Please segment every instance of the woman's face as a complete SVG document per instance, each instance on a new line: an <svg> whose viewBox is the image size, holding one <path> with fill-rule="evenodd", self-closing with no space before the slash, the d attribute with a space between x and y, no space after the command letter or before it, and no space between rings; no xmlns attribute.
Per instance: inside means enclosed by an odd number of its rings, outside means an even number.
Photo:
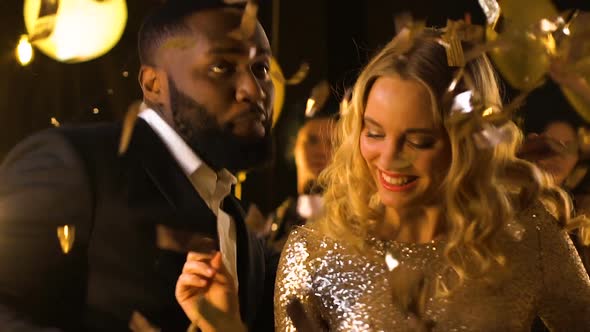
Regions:
<svg viewBox="0 0 590 332"><path fill-rule="evenodd" d="M565 180L575 167L578 161L577 142L577 138L575 129L567 123L561 122L553 122L548 125L543 133L546 136L557 141L564 146L563 153L557 153L542 159L538 161L539 166L553 176L556 184L562 185Z"/></svg>
<svg viewBox="0 0 590 332"><path fill-rule="evenodd" d="M450 164L451 150L444 128L435 122L431 97L428 91L421 83L411 80L405 80L395 77L379 77L370 90L364 115L364 120L360 140L360 149L375 182L381 201L386 207L393 208L399 212L410 207L431 204L440 194L439 189Z"/></svg>

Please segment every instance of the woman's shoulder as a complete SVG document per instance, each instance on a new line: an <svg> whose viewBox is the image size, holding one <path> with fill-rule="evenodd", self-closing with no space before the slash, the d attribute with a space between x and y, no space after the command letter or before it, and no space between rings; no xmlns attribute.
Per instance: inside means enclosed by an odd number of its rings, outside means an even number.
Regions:
<svg viewBox="0 0 590 332"><path fill-rule="evenodd" d="M308 248L315 248L324 247L328 245L333 246L337 245L337 241L333 239L325 234L313 223L309 223L304 225L296 227L290 233L285 247L294 246L304 246Z"/></svg>
<svg viewBox="0 0 590 332"><path fill-rule="evenodd" d="M532 254L538 255L540 250L545 244L541 243L546 237L563 238L569 237L567 232L556 217L551 211L550 207L546 206L543 202L536 200L524 206L515 212L513 220L508 221L504 227L504 233L511 242L515 245L517 250L522 250L526 247L532 250Z"/></svg>

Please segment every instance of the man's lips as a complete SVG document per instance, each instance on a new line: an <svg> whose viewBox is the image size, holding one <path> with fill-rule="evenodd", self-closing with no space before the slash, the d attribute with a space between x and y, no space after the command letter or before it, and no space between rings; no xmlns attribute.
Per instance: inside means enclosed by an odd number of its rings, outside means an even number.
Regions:
<svg viewBox="0 0 590 332"><path fill-rule="evenodd" d="M260 109L250 109L242 112L238 115L233 118L230 123L233 128L234 133L239 136L252 136L253 133L256 136L262 137L266 135L268 123L267 117L265 113Z"/></svg>

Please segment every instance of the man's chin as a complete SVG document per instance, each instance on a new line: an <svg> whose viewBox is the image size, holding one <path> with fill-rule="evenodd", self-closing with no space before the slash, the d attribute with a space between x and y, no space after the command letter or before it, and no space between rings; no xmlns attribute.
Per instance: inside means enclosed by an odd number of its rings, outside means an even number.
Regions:
<svg viewBox="0 0 590 332"><path fill-rule="evenodd" d="M227 151L227 164L226 168L233 172L240 171L251 170L255 168L260 168L269 165L272 159L273 151L273 147L272 140L267 137L261 139L259 138L255 141L244 144L238 149L230 149Z"/></svg>

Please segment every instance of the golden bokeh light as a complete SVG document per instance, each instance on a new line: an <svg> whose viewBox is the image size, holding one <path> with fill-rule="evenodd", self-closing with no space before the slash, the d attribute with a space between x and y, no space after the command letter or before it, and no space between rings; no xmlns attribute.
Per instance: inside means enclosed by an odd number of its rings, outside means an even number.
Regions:
<svg viewBox="0 0 590 332"><path fill-rule="evenodd" d="M33 45L50 57L58 61L72 63L87 61L103 55L113 48L122 36L127 20L127 6L125 0L105 0L101 1L89 0L24 0L24 14L25 24Z"/></svg>

